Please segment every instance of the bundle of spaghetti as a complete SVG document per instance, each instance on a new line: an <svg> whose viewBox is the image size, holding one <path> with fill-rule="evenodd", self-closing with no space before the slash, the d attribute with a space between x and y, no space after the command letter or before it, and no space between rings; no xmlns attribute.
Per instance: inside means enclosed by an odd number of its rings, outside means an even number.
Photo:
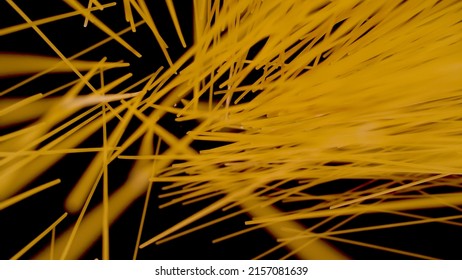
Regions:
<svg viewBox="0 0 462 280"><path fill-rule="evenodd" d="M302 258L341 258L345 257L321 240L348 241L334 236L343 232L337 229L362 214L382 212L414 219L414 223L451 222L460 216L430 218L407 213L406 210L445 207L459 209L462 199L459 192L461 162L460 158L462 90L462 4L458 1L357 1L298 1L194 1L194 42L179 59L173 61L144 0L124 0L125 17L130 27L120 32L113 31L91 12L109 6L92 1L86 9L76 0L65 1L74 11L68 15L80 14L110 37L88 48L88 52L112 39L137 56L142 55L120 36L145 24L157 41L169 65L166 69L158 68L149 75L114 93L130 77L129 73L109 82L104 79L105 71L117 67L128 67L124 62L76 61L85 51L66 58L12 1L7 1L52 48L62 61L52 66L49 59L35 57L34 69L17 69L7 62L4 73L72 71L80 78L55 90L25 98L7 100L1 103L2 125L39 118L33 124L3 137L1 142L0 197L5 199L5 207L25 197L14 196L66 154L78 152L97 152L96 156L73 187L64 203L67 212L79 213L77 221L35 257L79 258L102 236L104 259L109 257L109 226L139 197L146 195L146 201L134 254L151 244L164 242L243 213L253 216L247 229L218 238L217 242L257 229L266 228L281 244L257 257L261 257L283 246ZM216 200L159 234L142 232L151 188L166 181L161 198L170 199L160 206ZM114 161L127 159L136 161L125 183L108 195L108 166ZM178 125L186 121L196 121L196 127L178 137L159 121L167 114L175 114ZM96 148L81 148L81 143L101 129L104 143ZM336 191L335 182L340 179L368 181L346 191ZM101 204L87 212L88 205L100 181L104 190ZM166 1L180 42L185 44L172 1ZM193 223L223 209L223 217L192 228ZM342 221L321 233L315 230L336 217L342 217ZM374 248L421 258L429 256L375 246ZM58 179L24 194L30 195L58 184ZM134 119L142 121L129 136L124 132ZM435 195L432 190L451 185L451 192ZM138 142L142 143L137 155L127 153ZM312 190L321 187L331 189L329 196ZM105 125L115 121L115 128L110 132ZM135 23L134 11L143 21ZM0 93L16 92L15 86ZM294 204L290 211L280 205ZM61 97L52 96L58 91L65 91ZM160 143L167 144L168 148L160 151ZM152 236L147 240L141 240L141 234ZM99 75L98 86L92 81Z"/></svg>
<svg viewBox="0 0 462 280"><path fill-rule="evenodd" d="M286 221L373 212L456 206L462 203L459 192L433 197L405 195L409 192L422 191L460 183L461 99L461 5L455 2L410 1L364 2L349 1L329 3L312 13L308 12L312 3L293 1L272 9L273 2L261 4L248 20L243 16L227 27L241 37L235 41L240 46L234 48L232 36L223 38L205 52L214 58L205 67L197 68L191 65L191 72L208 71L211 66L219 74L228 71L230 78L218 86L223 89L214 93L224 95L218 104L197 110L197 96L213 88L210 82L181 109L170 108L182 120L197 119L202 124L188 134L193 140L228 143L217 148L202 150L199 155L171 157L184 162L175 164L150 179L155 182L173 182L164 197L176 197L163 206L179 203L190 203L216 196L217 202L194 216L199 219L212 211L246 205L243 209L266 207L282 201L322 201L313 207L305 207L294 213L282 212L258 218L248 223L265 225ZM364 190L351 191L333 196L318 196L309 194L311 188L340 179L360 179L393 181ZM234 57L220 65L222 55L213 56L215 49ZM374 198L383 200L380 204L364 208L361 203ZM256 43L263 41L263 45L252 60L248 57ZM145 244L162 241L166 234L159 234ZM250 86L243 81L251 75L259 75ZM343 209L324 210L351 204L360 205ZM288 188L283 185L297 180L299 185ZM249 102L241 102L243 96L254 94ZM403 194L400 202L388 202L399 197L391 193ZM177 226L165 231L169 234L181 228ZM258 17L269 19L261 24ZM214 75L208 72L201 76ZM414 256L423 256L399 251Z"/></svg>

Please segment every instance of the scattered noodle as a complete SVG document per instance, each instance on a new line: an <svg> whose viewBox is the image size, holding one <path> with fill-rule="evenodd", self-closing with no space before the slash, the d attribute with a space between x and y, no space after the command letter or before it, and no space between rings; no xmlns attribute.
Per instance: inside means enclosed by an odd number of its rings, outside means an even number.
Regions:
<svg viewBox="0 0 462 280"><path fill-rule="evenodd" d="M133 254L124 258L144 258L154 247L247 214L245 226L210 238L217 246L264 229L276 244L254 254L255 258L343 259L356 256L354 251L343 251L342 243L412 258L450 258L455 255L436 255L423 249L384 245L379 239L356 240L355 234L429 225L460 228L462 201L461 191L462 91L462 1L453 0L325 1L321 0L237 1L194 0L190 3L192 22L184 18L183 3L167 0L162 5L143 0L125 0L119 5L90 0L86 8L77 0L66 0L62 14L38 18L25 5L21 9L15 0L6 0L7 7L24 21L0 28L0 36L15 36L30 27L56 56L0 51L0 79L7 81L0 89L0 126L6 130L0 137L0 209L25 203L61 180L39 182L45 174L59 168L62 160L92 155L81 167L72 180L60 175L66 193L59 213L70 212L68 230L54 229L67 213L12 258L19 258L51 231L51 243L33 257L69 259L93 257L85 254L101 240L101 259L110 259L118 249L111 245L115 233L110 227L133 205L140 206L140 216L135 218L137 231L124 246L135 246ZM108 37L77 52L52 35L47 27L67 22L73 27L75 15L83 15L86 34L101 33ZM149 215L160 216L175 211L168 224L158 228L149 224ZM126 28L120 31L117 15ZM40 185L33 189L25 189L30 185Z"/></svg>

